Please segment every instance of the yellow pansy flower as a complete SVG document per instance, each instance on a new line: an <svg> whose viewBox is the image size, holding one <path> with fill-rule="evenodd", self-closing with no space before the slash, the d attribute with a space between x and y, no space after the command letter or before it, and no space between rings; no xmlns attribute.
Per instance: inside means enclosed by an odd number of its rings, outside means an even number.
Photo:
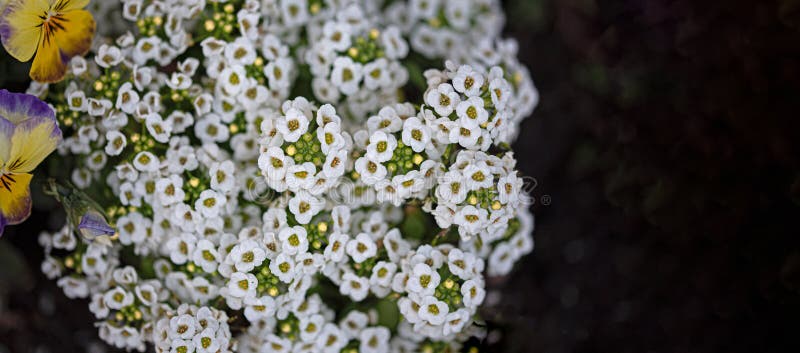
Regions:
<svg viewBox="0 0 800 353"><path fill-rule="evenodd" d="M45 159L55 149L62 138L62 134L56 122L55 113L51 107L34 96L26 94L8 92L7 90L0 90L0 236L5 226L22 223L30 214L31 208L30 183L33 169Z"/></svg>
<svg viewBox="0 0 800 353"><path fill-rule="evenodd" d="M9 54L18 60L25 62L34 57L30 73L32 79L41 82L56 82L62 79L66 72L68 62L73 56L85 54L90 48L95 29L95 22L91 14L82 8L89 4L89 0L10 0L0 18L0 35L4 47Z"/></svg>

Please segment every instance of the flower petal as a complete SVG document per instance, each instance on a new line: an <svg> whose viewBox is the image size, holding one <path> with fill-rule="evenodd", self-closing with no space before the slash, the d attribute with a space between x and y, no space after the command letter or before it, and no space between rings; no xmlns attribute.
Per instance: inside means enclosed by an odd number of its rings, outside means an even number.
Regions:
<svg viewBox="0 0 800 353"><path fill-rule="evenodd" d="M51 153L55 150L62 138L62 134L54 119L35 117L24 121L15 128L11 141L11 148L8 161L6 163L6 170L17 173L27 173L31 171L47 157Z"/></svg>
<svg viewBox="0 0 800 353"><path fill-rule="evenodd" d="M112 235L115 233L115 229L108 224L104 216L98 212L93 210L89 210L81 218L79 225L77 227L81 234L88 239L93 239L105 235Z"/></svg>
<svg viewBox="0 0 800 353"><path fill-rule="evenodd" d="M67 65L69 58L62 55L57 45L55 36L51 30L43 33L39 41L39 45L31 67L30 76L33 80L44 83L51 83L56 82L62 79L66 73ZM43 26L46 31L49 27Z"/></svg>
<svg viewBox="0 0 800 353"><path fill-rule="evenodd" d="M0 116L0 170L4 165L5 161L7 161L9 157L11 145L11 140L15 127L13 123L6 119L2 116Z"/></svg>
<svg viewBox="0 0 800 353"><path fill-rule="evenodd" d="M24 173L20 174L12 174L0 175L0 217L4 218L4 223L12 225L22 223L30 214L31 210L30 183L33 174Z"/></svg>
<svg viewBox="0 0 800 353"><path fill-rule="evenodd" d="M51 20L64 27L64 30L59 30L54 32L55 39L62 56L67 58L67 61L74 56L78 55L83 56L89 51L95 31L96 24L90 12L83 10L72 10L63 13Z"/></svg>
<svg viewBox="0 0 800 353"><path fill-rule="evenodd" d="M55 10L60 12L67 11L82 9L86 7L89 4L90 0L59 0L57 4L54 7Z"/></svg>
<svg viewBox="0 0 800 353"><path fill-rule="evenodd" d="M47 0L11 0L0 18L0 37L2 37L2 43L7 52L16 59L23 62L30 60L37 49L42 30L41 25L44 21L38 16L44 13L50 8Z"/></svg>
<svg viewBox="0 0 800 353"><path fill-rule="evenodd" d="M23 93L15 93L2 89L0 92L0 115L8 120L15 125L19 124L25 120L36 117L43 118L48 118L55 121L55 113L51 107L35 96Z"/></svg>

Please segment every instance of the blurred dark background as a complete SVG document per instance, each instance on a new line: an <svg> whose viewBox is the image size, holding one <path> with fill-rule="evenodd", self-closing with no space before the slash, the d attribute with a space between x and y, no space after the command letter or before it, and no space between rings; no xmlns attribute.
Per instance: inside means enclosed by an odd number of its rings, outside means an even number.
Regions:
<svg viewBox="0 0 800 353"><path fill-rule="evenodd" d="M800 125L798 121L800 81L800 0L706 2L685 0L504 0L508 16L507 35L519 39L521 60L529 66L541 94L541 102L514 147L522 173L536 178L536 250L521 261L512 275L491 282L491 289L503 296L483 311L492 334L481 349L488 352L795 352L800 348ZM0 243L0 352L84 352L96 334L85 302L67 300L56 286L40 274L41 252L35 238L47 216L37 212L24 226L10 227ZM0 87L25 88L13 80L27 70L2 61Z"/></svg>

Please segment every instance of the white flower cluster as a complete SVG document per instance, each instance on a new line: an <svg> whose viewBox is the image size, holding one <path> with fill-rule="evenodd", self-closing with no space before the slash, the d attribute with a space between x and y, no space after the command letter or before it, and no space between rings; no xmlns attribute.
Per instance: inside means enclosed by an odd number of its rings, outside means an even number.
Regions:
<svg viewBox="0 0 800 353"><path fill-rule="evenodd" d="M41 269L72 298L88 298L102 339L121 349L144 351L151 344L159 352L403 352L459 350L470 337L486 335L475 322L486 292L485 276L507 275L518 259L533 250L533 223L525 187L509 145L519 132L519 122L530 114L539 99L527 70L517 61L514 41L497 39L503 22L499 3L492 0L447 1L415 0L393 2L345 0L122 0L117 12L104 5L98 33L120 36L98 38L91 59L73 58L66 81L51 85L33 84L29 90L55 106L65 139L58 152L69 162L68 179L84 193L68 195L72 208L85 193L84 207L104 216L115 232L109 245L78 232L73 221L56 233L39 236L46 255ZM444 69L419 67L435 59ZM123 32L113 13L128 20ZM405 103L409 92L423 99Z"/></svg>

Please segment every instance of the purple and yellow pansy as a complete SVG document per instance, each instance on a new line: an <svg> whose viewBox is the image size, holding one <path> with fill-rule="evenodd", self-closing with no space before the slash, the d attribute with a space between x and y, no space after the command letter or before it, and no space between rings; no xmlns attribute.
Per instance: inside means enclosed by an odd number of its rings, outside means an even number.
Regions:
<svg viewBox="0 0 800 353"><path fill-rule="evenodd" d="M5 90L0 90L0 237L5 226L19 224L30 215L31 207L30 185L33 169L55 150L63 135L57 124L54 110L35 96L19 93L12 93Z"/></svg>
<svg viewBox="0 0 800 353"><path fill-rule="evenodd" d="M49 83L60 81L66 73L68 61L76 55L85 55L90 48L95 29L95 22L90 12L82 9L88 5L89 0L10 0L0 16L0 36L4 47L8 53L16 59L25 62L33 58L30 76L33 80Z"/></svg>

